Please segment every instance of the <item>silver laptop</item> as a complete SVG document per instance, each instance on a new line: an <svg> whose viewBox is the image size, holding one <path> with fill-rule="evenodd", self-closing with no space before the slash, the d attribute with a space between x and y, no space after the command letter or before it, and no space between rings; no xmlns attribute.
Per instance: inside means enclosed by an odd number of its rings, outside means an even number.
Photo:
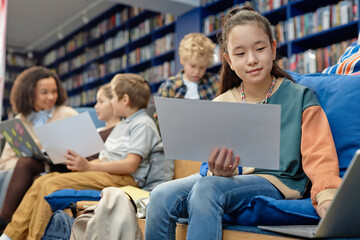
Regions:
<svg viewBox="0 0 360 240"><path fill-rule="evenodd" d="M360 149L355 153L351 162L343 178L343 181L327 213L320 221L318 225L292 225L270 226L257 226L262 229L285 234L309 238L324 238L347 237L360 237Z"/></svg>

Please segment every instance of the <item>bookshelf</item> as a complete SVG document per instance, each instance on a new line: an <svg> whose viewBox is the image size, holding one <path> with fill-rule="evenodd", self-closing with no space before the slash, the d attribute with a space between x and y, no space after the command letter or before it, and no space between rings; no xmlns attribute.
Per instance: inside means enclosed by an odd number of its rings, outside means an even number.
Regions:
<svg viewBox="0 0 360 240"><path fill-rule="evenodd" d="M2 114L2 120L6 120L10 116L11 118L12 112L12 111L9 99L10 97L10 92L13 84L15 80L20 73L27 68L34 66L37 64L37 60L34 56L34 58L29 58L26 54L18 53L11 51L7 51L6 56L6 67L4 91L3 105Z"/></svg>
<svg viewBox="0 0 360 240"><path fill-rule="evenodd" d="M59 75L63 85L69 96L68 104L74 107L93 106L96 101L96 92L101 85L110 81L116 73L138 73L149 81L152 91L155 92L161 81L175 73L175 17L170 14L166 14L149 11L136 7L130 7L122 4L118 4L113 7L44 51L42 62L44 66L54 69Z"/></svg>
<svg viewBox="0 0 360 240"><path fill-rule="evenodd" d="M320 72L325 68L336 63L337 59L341 56L346 47L350 45L357 38L359 30L359 0L291 0L254 0L250 1L240 0L230 0L226 1L214 0L202 0L201 13L202 22L201 31L216 42L216 34L220 32L222 18L228 10L236 6L250 5L267 17L272 25L272 29L274 36L278 42L278 54L279 62L285 69L298 72L303 74L307 73ZM212 68L212 71L218 71L220 67L216 65Z"/></svg>

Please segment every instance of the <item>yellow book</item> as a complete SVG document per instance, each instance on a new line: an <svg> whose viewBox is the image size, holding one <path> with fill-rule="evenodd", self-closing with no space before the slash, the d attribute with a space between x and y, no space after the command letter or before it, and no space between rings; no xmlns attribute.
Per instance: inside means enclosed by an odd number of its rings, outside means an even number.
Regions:
<svg viewBox="0 0 360 240"><path fill-rule="evenodd" d="M128 186L120 187L120 189L121 189L132 197L134 201L135 201L142 198L149 198L149 196L150 192L139 188L138 187Z"/></svg>

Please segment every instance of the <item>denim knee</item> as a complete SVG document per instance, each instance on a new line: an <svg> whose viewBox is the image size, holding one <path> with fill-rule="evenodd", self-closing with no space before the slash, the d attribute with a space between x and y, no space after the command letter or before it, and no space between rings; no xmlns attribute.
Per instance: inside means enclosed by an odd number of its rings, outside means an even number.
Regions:
<svg viewBox="0 0 360 240"><path fill-rule="evenodd" d="M173 188L171 184L166 183L162 183L154 188L151 192L150 195L150 205L156 209L158 210L164 208L170 210L172 206L168 206L173 204L177 201L172 201L174 197L178 194L177 193L176 189Z"/></svg>
<svg viewBox="0 0 360 240"><path fill-rule="evenodd" d="M202 207L209 206L209 202L214 203L220 204L223 194L217 189L216 185L216 181L215 177L204 177L200 179L194 184L194 185L189 195L188 201L190 206L194 207L197 206L197 208L201 209Z"/></svg>

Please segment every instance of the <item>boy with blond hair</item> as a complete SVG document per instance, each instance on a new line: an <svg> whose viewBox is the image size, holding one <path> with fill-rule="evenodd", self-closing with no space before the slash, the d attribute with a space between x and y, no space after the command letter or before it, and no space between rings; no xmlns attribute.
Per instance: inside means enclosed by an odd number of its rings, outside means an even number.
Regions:
<svg viewBox="0 0 360 240"><path fill-rule="evenodd" d="M218 76L211 73L206 73L206 69L212 65L213 63L215 44L207 37L203 34L199 33L191 33L186 35L181 41L179 47L180 62L183 66L183 69L176 75L171 77L161 84L158 91L159 96L165 97L193 99L212 100L216 95L218 88Z"/></svg>
<svg viewBox="0 0 360 240"><path fill-rule="evenodd" d="M64 155L67 159L65 163L72 172L68 173L51 173L40 177L36 180L28 191L14 214L11 222L9 223L0 239L40 239L52 214L50 206L43 197L61 189L71 188L77 190L85 189L102 190L103 188L111 186L118 187L129 185L143 188L148 182L148 177L153 156L164 159L162 142L156 126L154 122L147 114L145 110L151 94L149 85L146 81L136 74L118 74L112 79L111 84L113 95L112 102L114 114L124 119L115 126L105 143L106 150L101 151L97 160L89 161L72 150L68 150ZM165 168L162 172L166 172Z"/></svg>

